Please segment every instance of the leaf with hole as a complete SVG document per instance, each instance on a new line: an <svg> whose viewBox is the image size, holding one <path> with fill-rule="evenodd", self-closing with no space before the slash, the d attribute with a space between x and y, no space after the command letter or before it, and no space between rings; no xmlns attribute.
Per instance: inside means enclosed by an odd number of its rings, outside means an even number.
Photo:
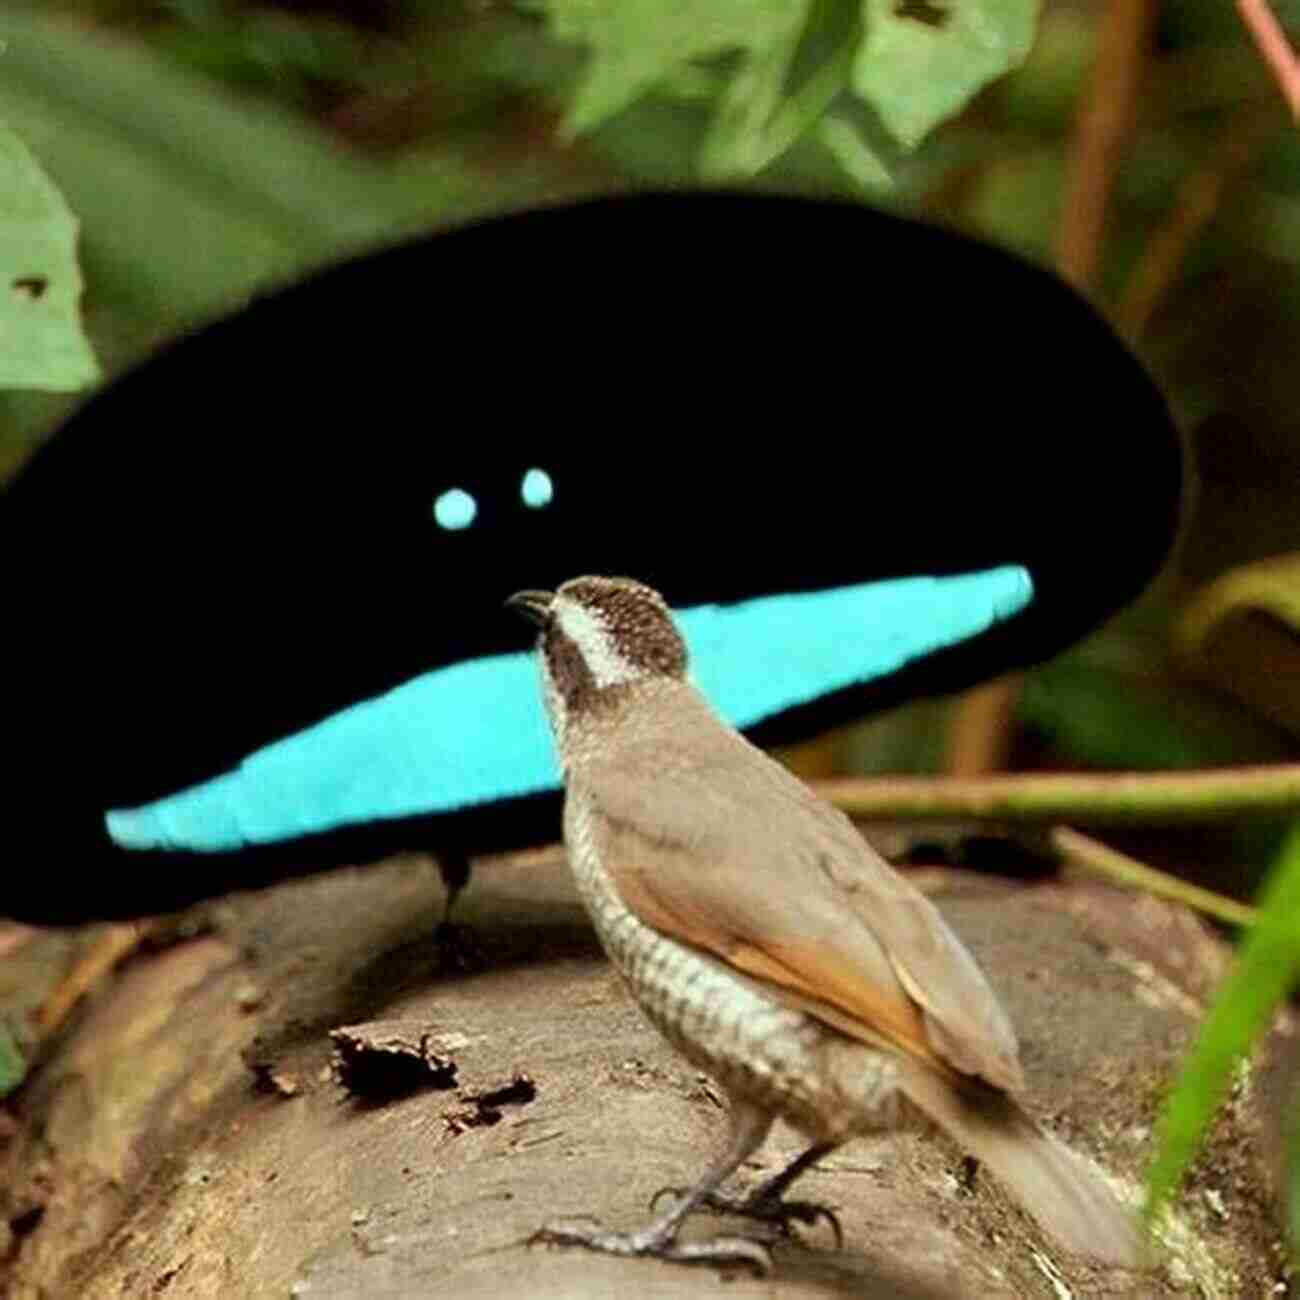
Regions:
<svg viewBox="0 0 1300 1300"><path fill-rule="evenodd" d="M42 170L24 143L13 131L0 126L0 387L68 391L84 387L98 377L98 367L81 327L79 308L82 283L76 257L77 224L60 193Z"/></svg>
<svg viewBox="0 0 1300 1300"><path fill-rule="evenodd" d="M939 124L956 114L987 84L1022 63L1032 44L1040 8L1035 0L879 0L864 0L866 36L858 51L853 72L853 90L877 112L883 124L905 148L913 148Z"/></svg>

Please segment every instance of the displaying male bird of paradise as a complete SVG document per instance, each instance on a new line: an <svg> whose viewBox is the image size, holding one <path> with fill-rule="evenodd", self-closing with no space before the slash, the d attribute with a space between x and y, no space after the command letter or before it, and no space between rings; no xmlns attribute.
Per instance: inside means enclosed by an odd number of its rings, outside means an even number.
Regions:
<svg viewBox="0 0 1300 1300"><path fill-rule="evenodd" d="M558 834L559 783L519 625L501 607L502 592L556 585L576 572L631 573L654 585L680 613L700 682L728 721L762 744L792 741L914 695L949 691L1059 652L1137 594L1160 565L1176 526L1182 460L1168 410L1146 371L1088 304L1045 270L954 233L848 204L736 194L664 194L602 200L499 218L360 257L273 292L173 344L93 397L34 456L0 499L9 629L3 645L10 781L0 913L54 923L152 912L290 875L420 847L451 857L541 842Z"/></svg>

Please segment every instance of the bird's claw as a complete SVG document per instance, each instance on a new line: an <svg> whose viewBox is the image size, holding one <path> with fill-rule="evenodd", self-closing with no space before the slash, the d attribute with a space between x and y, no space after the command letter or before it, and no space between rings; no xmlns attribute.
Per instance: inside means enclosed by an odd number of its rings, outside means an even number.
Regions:
<svg viewBox="0 0 1300 1300"><path fill-rule="evenodd" d="M671 1185L660 1188L652 1197L648 1208L652 1214L656 1211L659 1201L666 1195L671 1195L675 1197L680 1197L686 1195L690 1189Z"/></svg>
<svg viewBox="0 0 1300 1300"><path fill-rule="evenodd" d="M800 1200L788 1200L767 1194L761 1190L747 1197L732 1197L719 1193L710 1193L702 1197L695 1208L710 1211L720 1215L733 1215L775 1225L784 1236L791 1236L790 1223L795 1221L811 1228L824 1219L834 1233L837 1250L843 1248L844 1238L842 1227L836 1213L827 1206L816 1202ZM663 1196L671 1194L679 1197L688 1189L668 1186L657 1191L651 1203L652 1211Z"/></svg>
<svg viewBox="0 0 1300 1300"><path fill-rule="evenodd" d="M830 1227L834 1235L837 1250L843 1250L844 1238L842 1226L836 1213L826 1205L809 1201L788 1201L779 1199L772 1202L770 1210L760 1202L760 1209L750 1212L751 1216L777 1223L783 1232L789 1235L789 1224L792 1220L814 1228L818 1222L824 1220Z"/></svg>

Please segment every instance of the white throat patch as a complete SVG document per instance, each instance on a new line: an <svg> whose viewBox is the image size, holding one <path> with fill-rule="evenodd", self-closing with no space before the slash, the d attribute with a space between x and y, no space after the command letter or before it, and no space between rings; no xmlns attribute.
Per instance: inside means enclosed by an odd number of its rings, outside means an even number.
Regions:
<svg viewBox="0 0 1300 1300"><path fill-rule="evenodd" d="M589 608L561 598L557 603L557 619L560 629L572 642L581 654L597 688L605 688L634 680L643 674L618 651L605 619L597 612Z"/></svg>

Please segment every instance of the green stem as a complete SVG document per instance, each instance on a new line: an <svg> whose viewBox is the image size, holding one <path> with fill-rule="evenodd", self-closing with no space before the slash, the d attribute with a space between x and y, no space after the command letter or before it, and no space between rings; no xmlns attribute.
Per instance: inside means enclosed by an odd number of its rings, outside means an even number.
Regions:
<svg viewBox="0 0 1300 1300"><path fill-rule="evenodd" d="M765 136L765 165L792 146L814 121L821 117L848 83L856 50L855 44L840 46L826 61L798 90L783 101L771 118Z"/></svg>
<svg viewBox="0 0 1300 1300"><path fill-rule="evenodd" d="M1249 927L1257 921L1257 913L1254 908L1161 871L1067 827L1056 827L1047 836L1053 848L1065 862L1111 881L1131 886L1152 895L1169 899L1234 926Z"/></svg>
<svg viewBox="0 0 1300 1300"><path fill-rule="evenodd" d="M816 782L816 791L849 814L860 819L927 820L987 819L1021 823L1065 821L1104 824L1165 824L1300 813L1300 764L1188 772L1001 775L977 778L912 777L840 778Z"/></svg>

